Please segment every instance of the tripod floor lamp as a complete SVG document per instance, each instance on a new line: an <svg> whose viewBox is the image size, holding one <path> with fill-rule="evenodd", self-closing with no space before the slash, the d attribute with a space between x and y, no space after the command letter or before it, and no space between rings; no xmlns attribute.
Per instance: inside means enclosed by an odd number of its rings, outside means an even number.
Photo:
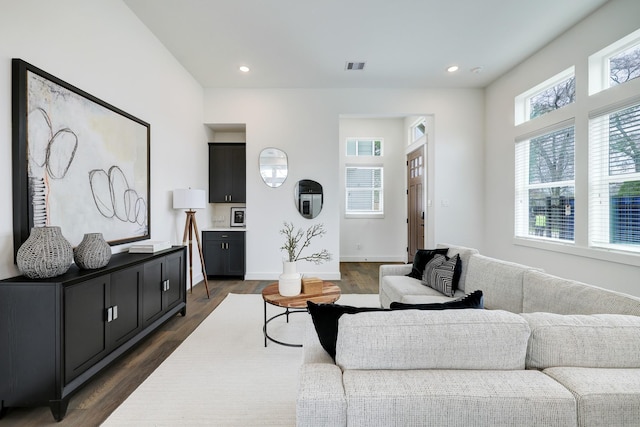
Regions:
<svg viewBox="0 0 640 427"><path fill-rule="evenodd" d="M193 281L193 250L192 245L194 231L195 235L204 279L204 283L207 294L207 298L210 298L204 260L200 238L195 216L196 212L195 209L205 209L206 197L204 190L194 189L177 189L173 191L173 209L185 209L186 219L183 237L183 246L188 244L189 262L190 290L192 293Z"/></svg>

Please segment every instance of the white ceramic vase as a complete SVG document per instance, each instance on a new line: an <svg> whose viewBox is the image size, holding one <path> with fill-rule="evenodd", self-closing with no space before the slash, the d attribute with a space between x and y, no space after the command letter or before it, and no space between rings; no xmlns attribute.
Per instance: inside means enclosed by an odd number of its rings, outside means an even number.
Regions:
<svg viewBox="0 0 640 427"><path fill-rule="evenodd" d="M278 287L280 295L285 296L295 296L300 294L301 290L301 275L297 272L296 267L296 263L288 261L283 261L283 273L279 277L279 285Z"/></svg>

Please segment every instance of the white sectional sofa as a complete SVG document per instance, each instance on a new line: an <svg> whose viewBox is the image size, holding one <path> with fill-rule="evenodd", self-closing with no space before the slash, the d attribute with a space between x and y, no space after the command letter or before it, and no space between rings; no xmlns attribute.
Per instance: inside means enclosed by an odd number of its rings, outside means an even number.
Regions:
<svg viewBox="0 0 640 427"><path fill-rule="evenodd" d="M448 256L459 253L462 265L459 289L454 297L438 294L407 275L412 265L390 265L380 267L380 299L382 307L387 308L392 301L417 304L446 301L478 289L483 290L485 310L468 309L435 311L417 310L384 310L342 315L339 320L335 360L322 347L312 321L307 324L297 403L297 425L303 426L640 426L640 298L549 275L537 269L480 255L476 250L448 245L439 245L449 248Z"/></svg>

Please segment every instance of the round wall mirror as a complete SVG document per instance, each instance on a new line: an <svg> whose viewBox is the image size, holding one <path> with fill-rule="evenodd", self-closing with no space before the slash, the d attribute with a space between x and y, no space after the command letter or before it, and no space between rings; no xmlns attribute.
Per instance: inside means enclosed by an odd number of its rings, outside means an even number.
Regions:
<svg viewBox="0 0 640 427"><path fill-rule="evenodd" d="M281 186L288 176L288 162L286 153L280 149L274 148L264 148L259 155L259 162L260 174L265 184L270 187L275 188Z"/></svg>
<svg viewBox="0 0 640 427"><path fill-rule="evenodd" d="M318 182L311 180L299 180L294 189L295 193L295 198L296 208L303 217L310 219L315 218L321 212L323 201L323 191L322 187Z"/></svg>

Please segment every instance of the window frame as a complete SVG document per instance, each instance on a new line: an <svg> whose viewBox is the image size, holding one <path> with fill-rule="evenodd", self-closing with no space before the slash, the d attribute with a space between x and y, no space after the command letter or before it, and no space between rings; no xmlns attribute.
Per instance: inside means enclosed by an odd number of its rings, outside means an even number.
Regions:
<svg viewBox="0 0 640 427"><path fill-rule="evenodd" d="M575 150L576 146L575 133L575 124L573 120L559 122L553 126L547 127L534 133L528 134L516 139L514 156L515 162L514 233L514 238L557 242L565 244L575 244L575 219L571 233L574 239L565 239L558 237L531 234L530 229L530 190L572 187L575 199L576 182L575 169ZM531 183L530 179L531 156L531 141L572 127L574 135L573 140L573 179ZM575 216L575 202L571 215Z"/></svg>
<svg viewBox="0 0 640 427"><path fill-rule="evenodd" d="M380 217L384 217L384 166L381 164L346 164L344 169L345 177L345 217L355 218L359 217L363 218ZM350 191L371 191L373 194L376 190L379 194L379 210L349 210ZM359 187L349 187L349 169L355 169L380 170L380 186L375 188L374 186L365 188ZM372 193L372 201L376 198Z"/></svg>
<svg viewBox="0 0 640 427"><path fill-rule="evenodd" d="M514 118L516 126L545 116L552 112L552 111L530 119L531 109L531 99L549 89L550 89L572 77L575 79L575 66L572 66L558 73L539 84L515 97L514 107ZM574 103L576 102L573 102L553 111L558 111Z"/></svg>
<svg viewBox="0 0 640 427"><path fill-rule="evenodd" d="M428 131L426 117L422 117L417 120L410 126L409 131L409 140L408 145L410 145L421 141L425 139ZM420 125L424 126L424 131L420 137L416 137L416 130Z"/></svg>
<svg viewBox="0 0 640 427"><path fill-rule="evenodd" d="M384 154L384 138L354 137L346 138L345 151L345 155L347 158L352 157L382 157ZM360 154L360 142L371 142L371 154ZM349 147L350 143L355 143L355 154L349 154ZM378 154L376 154L376 150L375 148L376 142L380 142L380 149Z"/></svg>
<svg viewBox="0 0 640 427"><path fill-rule="evenodd" d="M610 76L610 59L622 52L635 46L640 47L640 29L639 29L609 45L588 57L588 91L589 97L600 92L608 90L618 86L624 85L639 78L633 79L622 84L615 85L611 85Z"/></svg>
<svg viewBox="0 0 640 427"><path fill-rule="evenodd" d="M609 123L611 115L632 107L640 107L640 95L623 104L611 105L607 108L591 112L589 119L589 196L588 200L589 212L589 219L588 242L590 248L622 251L632 253L640 253L640 244L611 242L612 219L611 214L611 197L610 188L611 184L640 181L640 171L623 173L611 173L610 152L610 128ZM636 122L640 125L640 119Z"/></svg>

